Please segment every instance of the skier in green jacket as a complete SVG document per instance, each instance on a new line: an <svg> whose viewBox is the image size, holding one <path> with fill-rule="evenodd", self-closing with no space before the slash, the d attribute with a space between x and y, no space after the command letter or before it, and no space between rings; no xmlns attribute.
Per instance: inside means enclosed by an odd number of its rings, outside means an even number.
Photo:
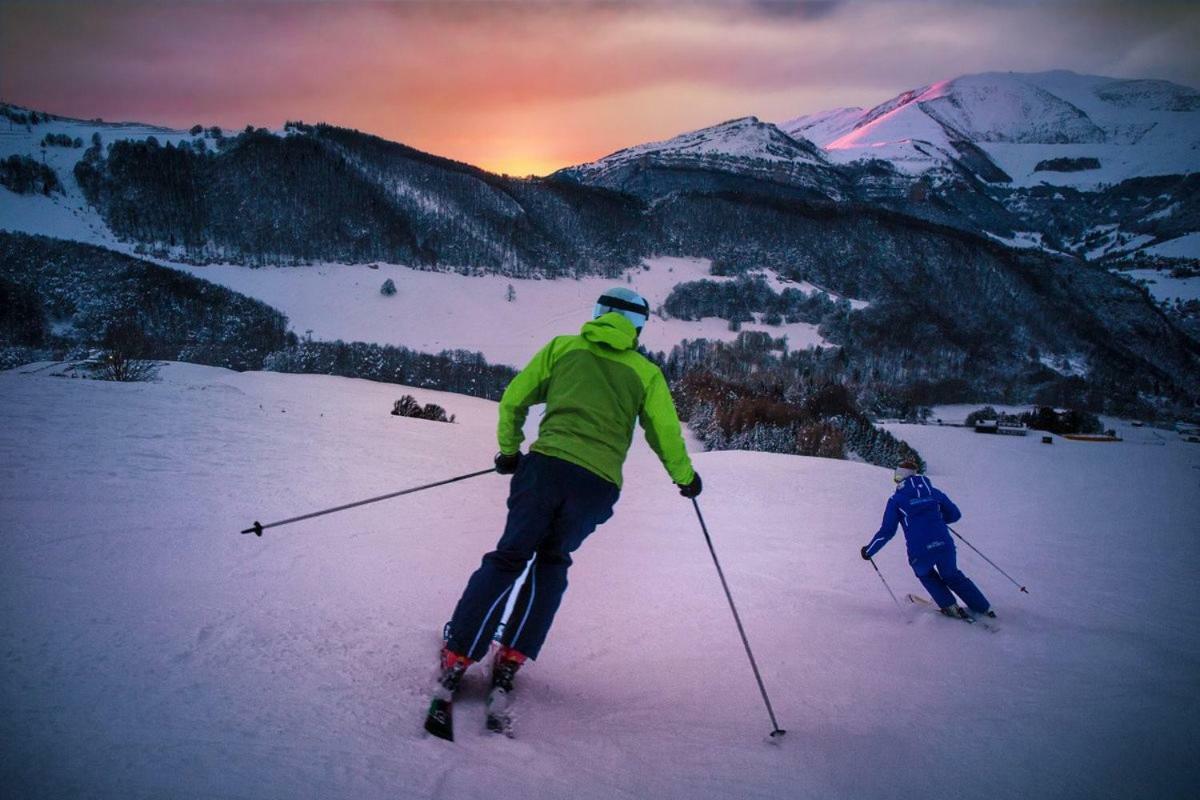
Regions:
<svg viewBox="0 0 1200 800"><path fill-rule="evenodd" d="M468 665L485 657L517 580L532 558L529 574L519 590L493 664L493 693L511 691L513 676L522 663L538 655L565 590L572 554L595 528L610 517L622 484L622 468L637 421L683 497L698 496L702 483L687 454L673 400L661 371L636 350L638 336L649 317L648 301L627 288L617 287L602 295L579 335L558 336L551 340L509 384L499 405L497 472L512 475L506 527L495 550L486 554L468 583L450 621L442 657L439 685L448 702ZM520 451L528 408L542 402L546 405L537 438L525 456Z"/></svg>

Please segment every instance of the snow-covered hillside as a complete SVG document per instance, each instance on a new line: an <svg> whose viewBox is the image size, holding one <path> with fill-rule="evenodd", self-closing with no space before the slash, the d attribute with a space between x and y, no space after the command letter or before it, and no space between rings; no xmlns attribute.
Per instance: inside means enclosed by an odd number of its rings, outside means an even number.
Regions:
<svg viewBox="0 0 1200 800"><path fill-rule="evenodd" d="M826 162L808 140L791 138L774 125L762 122L754 117L745 117L727 121L710 127L685 133L667 140L643 144L618 151L595 162L576 167L581 170L607 170L647 157L693 157L698 160L709 159L743 159L782 162L800 162L822 166Z"/></svg>
<svg viewBox="0 0 1200 800"><path fill-rule="evenodd" d="M492 475L248 537L236 532L246 526L487 467L494 450L495 405L473 398L413 391L458 415L453 425L389 416L402 387L327 377L245 373L171 364L153 384L113 384L29 374L0 374L0 591L4 612L0 626L0 783L10 797L114 797L454 798L493 794L526 798L847 798L1186 797L1200 777L1191 731L1200 709L1196 518L1200 517L1200 448L1153 430L1128 428L1121 445L982 436L957 428L894 426L930 460L932 478L964 508L960 532L1030 587L1024 596L964 547L960 563L993 599L1002 629L995 635L912 608L897 609L857 550L874 530L891 484L889 471L856 463L739 452L697 454L706 489L700 501L781 723L790 732L778 747L763 742L769 726L696 520L644 445L634 448L617 514L579 552L563 607L541 658L519 675L517 740L482 734L482 675L468 674L454 745L419 734L440 631L464 581L501 530L506 482ZM896 592L919 591L895 541L877 559Z"/></svg>
<svg viewBox="0 0 1200 800"><path fill-rule="evenodd" d="M575 332L590 317L595 300L607 289L620 283L641 292L656 309L666 300L675 284L697 280L725 281L730 279L708 274L712 264L707 259L653 258L621 279L585 278L574 280L519 280L495 275L465 276L454 273L423 271L395 265L364 266L334 265L306 268L260 268L171 265L269 304L286 314L295 333L325 340L363 341L400 345L427 352L458 348L482 352L490 362L522 366L551 336ZM709 318L697 321L655 318L646 325L641 341L649 350L666 352L685 339L733 340L737 335L723 319ZM786 335L791 349L826 344L812 324L794 323L774 326L746 322L741 330L764 330L777 337ZM381 295L380 286L390 277L399 291L391 297ZM811 292L820 290L810 285L782 284L771 274L775 290L788 286ZM513 286L514 300L508 301L508 287ZM853 301L854 308L864 308L865 302Z"/></svg>
<svg viewBox="0 0 1200 800"><path fill-rule="evenodd" d="M137 123L110 123L43 116L39 123L27 126L15 124L7 119L0 119L0 160L14 155L30 157L54 170L63 188L62 193L21 195L0 187L0 229L43 235L96 244L124 251L131 249L118 242L95 209L88 204L74 176L74 168L97 135L104 146L121 139L140 140L154 136L162 145L201 138L184 131ZM82 147L43 146L42 142L48 136L64 136L82 143Z"/></svg>
<svg viewBox="0 0 1200 800"><path fill-rule="evenodd" d="M293 331L325 340L339 339L398 345L432 353L446 348L480 351L492 362L522 366L548 336L576 331L599 295L615 281L596 278L576 280L519 280L496 275L467 277L453 272L431 272L394 265L325 265L309 268L249 268L235 265L197 266L156 258L156 263L180 269L263 301L288 314ZM96 134L106 145L118 139L144 139L154 135L163 145L209 137L154 126L46 118L34 126L0 126L0 159L15 154L42 159L58 173L64 193L20 195L0 187L0 228L94 244L134 255L135 244L118 240L84 197L72 171ZM711 128L704 137L678 137L673 148L705 158L721 152L738 158L821 162L813 145L794 141L774 127L750 118ZM676 284L690 280L728 280L709 274L710 262L705 259L654 258L628 273L629 286L642 292L657 308ZM655 319L647 328L642 342L652 350L668 351L684 339L732 340L736 335L721 318L694 321ZM792 348L827 344L810 323L769 326L748 321L741 329L769 331L773 336L787 336ZM83 147L39 147L47 134L82 140ZM383 297L378 288L391 277L399 289L397 296ZM514 285L515 300L506 302L508 284ZM792 283L786 285L808 291L825 291ZM785 287L770 273L771 284L778 290ZM867 304L851 300L856 309Z"/></svg>
<svg viewBox="0 0 1200 800"><path fill-rule="evenodd" d="M837 200L843 197L839 179L820 149L806 139L786 133L778 127L754 117L743 117L682 134L667 140L648 143L620 150L596 161L568 168L557 174L588 183L629 191L631 178L643 169L662 168L674 170L711 170L775 181L813 189L824 197Z"/></svg>
<svg viewBox="0 0 1200 800"><path fill-rule="evenodd" d="M911 175L944 168L961 157L956 143L967 142L977 146L1020 187L1045 183L1086 189L1135 177L1200 172L1200 93L1193 89L1164 81L1115 79L1060 70L1040 73L984 73L959 77L909 91L868 110L842 109L799 117L780 125L786 131L813 140L836 163L848 163L868 158L884 159ZM1056 159L1096 159L1095 167L1078 162L1070 172L1047 166Z"/></svg>

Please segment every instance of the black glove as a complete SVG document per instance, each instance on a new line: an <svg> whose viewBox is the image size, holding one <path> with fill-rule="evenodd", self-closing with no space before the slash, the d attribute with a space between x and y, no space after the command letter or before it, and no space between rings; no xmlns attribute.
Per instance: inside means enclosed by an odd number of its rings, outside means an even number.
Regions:
<svg viewBox="0 0 1200 800"><path fill-rule="evenodd" d="M520 451L512 454L497 453L494 460L495 468L497 473L503 475L510 475L516 473L521 457Z"/></svg>
<svg viewBox="0 0 1200 800"><path fill-rule="evenodd" d="M867 547L863 546L860 550L861 557L865 560L871 560L871 556L868 554Z"/></svg>
<svg viewBox="0 0 1200 800"><path fill-rule="evenodd" d="M687 484L675 484L679 487L680 495L690 499L697 497L702 492L702 482L698 473L694 473L693 480Z"/></svg>

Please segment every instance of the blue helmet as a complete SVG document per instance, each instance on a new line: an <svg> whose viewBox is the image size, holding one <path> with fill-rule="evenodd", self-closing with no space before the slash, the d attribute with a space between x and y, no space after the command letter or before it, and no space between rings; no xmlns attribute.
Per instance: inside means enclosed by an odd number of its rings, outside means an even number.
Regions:
<svg viewBox="0 0 1200 800"><path fill-rule="evenodd" d="M648 302L636 292L624 287L614 287L606 292L598 299L593 312L593 319L597 318L606 313L615 312L627 318L634 326L639 334L648 320L650 309Z"/></svg>

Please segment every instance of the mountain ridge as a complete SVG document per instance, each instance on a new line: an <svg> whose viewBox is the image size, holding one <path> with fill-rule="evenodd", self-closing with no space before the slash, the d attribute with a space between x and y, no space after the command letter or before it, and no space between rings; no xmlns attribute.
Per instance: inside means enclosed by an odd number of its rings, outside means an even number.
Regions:
<svg viewBox="0 0 1200 800"><path fill-rule="evenodd" d="M1036 73L988 72L960 76L907 91L855 115L842 108L801 116L781 123L782 130L808 136L834 161L843 164L870 158L892 160L918 175L945 165L936 158L924 160L911 157L912 142L922 141L943 150L956 139L965 139L981 146L1002 170L1012 175L1017 186L1027 186L1043 180L1081 187L1135 177L1200 171L1200 155L1194 153L1200 141L1200 92L1190 87L1159 80L1110 78L1059 70ZM1028 155L1023 160L1009 148L991 148L987 145L1006 144L1046 145L1036 162L1054 157L1055 145L1077 145L1069 155L1077 157L1089 145L1105 145L1095 150L1105 168L1093 174L1073 177L1034 175ZM1162 165L1157 173L1135 149L1139 144L1152 148Z"/></svg>
<svg viewBox="0 0 1200 800"><path fill-rule="evenodd" d="M104 244L176 262L275 265L381 262L469 274L496 273L516 278L627 277L653 255L709 259L715 276L769 274L868 301L869 307L826 314L819 334L846 353L837 375L863 385L927 383L954 392L1028 397L1048 386L1064 386L1079 396L1078 374L1047 365L1084 363L1089 390L1113 396L1192 397L1200 383L1196 342L1162 313L1145 292L1072 254L1081 250L1134 249L1189 232L1200 207L1190 179L1167 184L1151 178L1101 194L1065 188L998 189L980 173L995 167L980 145L962 137L938 179L910 176L880 158L840 165L821 160L813 144L753 117L743 117L649 145L626 149L579 169L527 180L498 175L363 133L326 125L289 124L279 133L250 128L233 137L197 127L189 132L102 140L87 149L43 148L49 165L64 174L63 196L22 198L0 191L0 207L72 213L87 223ZM779 319L800 309L795 299L758 297L752 281L741 304L720 306L732 330L747 318ZM39 132L0 136L0 147L34 149ZM935 356L922 359L905 332L920 329ZM700 316L689 300L709 296L693 288L672 306ZM1121 224L1103 227L1104 244L1094 240L1098 219L1107 222L1115 209ZM37 213L7 217L36 228ZM945 87L928 92L931 101L945 96ZM1141 227L1132 241L1122 225ZM894 102L877 121L905 105Z"/></svg>

